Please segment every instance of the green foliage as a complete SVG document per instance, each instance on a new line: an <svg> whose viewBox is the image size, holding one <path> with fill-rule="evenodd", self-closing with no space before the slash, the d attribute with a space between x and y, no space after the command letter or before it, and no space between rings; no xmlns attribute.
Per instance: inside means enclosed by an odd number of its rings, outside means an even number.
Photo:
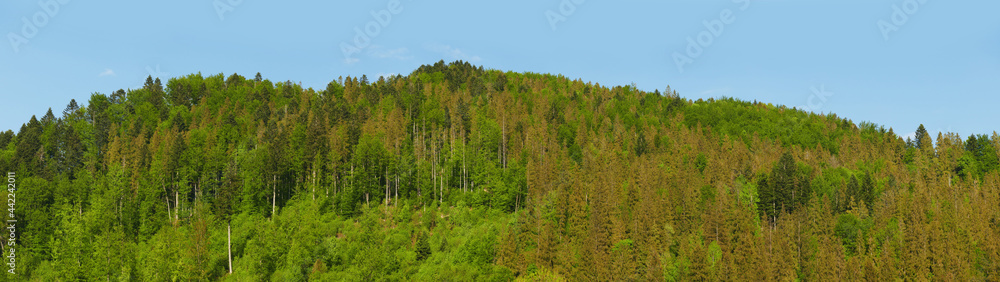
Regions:
<svg viewBox="0 0 1000 282"><path fill-rule="evenodd" d="M290 81L272 82L257 76L191 74L166 81L148 77L141 89L92 94L85 107L71 101L58 117L50 110L14 131L0 132L0 168L17 172L18 266L22 273L7 280L68 281L80 280L165 281L428 281L787 280L993 280L998 259L995 244L1000 158L1000 137L941 135L936 146L922 125L909 144L878 125L730 98L688 101L672 90L645 92L633 85L608 87L555 75L487 70L464 62L442 63L422 66L408 76L337 78L318 91Z"/></svg>
<svg viewBox="0 0 1000 282"><path fill-rule="evenodd" d="M750 211L757 212L758 208L757 204L758 204L759 195L758 190L759 188L756 183L749 181L742 176L738 176L736 180L737 196L740 204L745 206Z"/></svg>
<svg viewBox="0 0 1000 282"><path fill-rule="evenodd" d="M871 228L873 223L870 218L861 218L851 213L845 213L837 217L837 222L835 228L836 234L840 239L846 252L849 254L857 254L863 243L863 238L866 238L868 233Z"/></svg>
<svg viewBox="0 0 1000 282"><path fill-rule="evenodd" d="M696 158L695 161L695 167L699 172L704 173L704 171L707 167L708 165L708 161L706 157L703 153L699 153Z"/></svg>
<svg viewBox="0 0 1000 282"><path fill-rule="evenodd" d="M981 179L987 174L1000 168L1000 158L992 141L985 135L970 135L965 144L965 152L961 158L959 158L958 163L954 170L956 174L963 178L971 176Z"/></svg>
<svg viewBox="0 0 1000 282"><path fill-rule="evenodd" d="M755 134L760 137L779 140L786 146L798 146L812 148L819 146L833 153L839 152L839 138L847 133L849 128L837 126L832 131L824 124L831 120L837 120L836 116L826 116L782 108L777 110L772 109L761 103L742 101L732 98L724 97L720 99L699 100L683 108L684 122L688 126L693 127L698 125L711 128L714 132L728 135L749 144Z"/></svg>
<svg viewBox="0 0 1000 282"><path fill-rule="evenodd" d="M821 174L812 180L811 185L815 197L830 199L834 204L834 208L836 209L840 199L840 193L845 191L845 184L847 184L851 177L851 173L848 169L841 167L822 170Z"/></svg>
<svg viewBox="0 0 1000 282"><path fill-rule="evenodd" d="M431 253L430 246L426 234L420 233L417 240L416 247L416 261L422 261L429 257Z"/></svg>
<svg viewBox="0 0 1000 282"><path fill-rule="evenodd" d="M760 177L758 185L760 199L757 204L762 213L773 219L779 215L782 211L793 212L797 209L807 204L812 195L812 190L810 186L809 172L799 167L790 153L786 152L781 157L772 169L771 173L765 177Z"/></svg>
<svg viewBox="0 0 1000 282"><path fill-rule="evenodd" d="M929 150L933 145L931 138L929 134L925 128L923 124L920 124L915 132L915 148L922 150Z"/></svg>

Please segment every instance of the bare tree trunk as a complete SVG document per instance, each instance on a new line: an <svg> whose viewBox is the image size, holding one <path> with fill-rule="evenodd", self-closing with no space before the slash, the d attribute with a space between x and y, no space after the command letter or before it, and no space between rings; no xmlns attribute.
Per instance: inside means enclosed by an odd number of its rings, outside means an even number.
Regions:
<svg viewBox="0 0 1000 282"><path fill-rule="evenodd" d="M525 170L525 174L526 182L525 192L528 192L530 187L530 170L526 164ZM515 210L516 211L518 210L520 193L518 193L518 200L516 201ZM588 194L586 195L585 196L585 201L589 206L589 194ZM525 200L526 206L527 204L527 195Z"/></svg>
<svg viewBox="0 0 1000 282"><path fill-rule="evenodd" d="M166 207L168 215L168 222L170 222L171 215L169 203L169 192L161 182L161 186L165 191L165 197ZM82 208L80 214L82 215ZM82 203L81 206L82 207Z"/></svg>
<svg viewBox="0 0 1000 282"><path fill-rule="evenodd" d="M370 191L367 190L371 189L366 185L370 185L371 181L370 179L364 179L364 181L370 183L365 185L367 187L364 187L365 193L366 206L370 206L370 199L369 201L370 194L369 196ZM362 170L367 169L363 167ZM367 173L366 176L368 176Z"/></svg>
<svg viewBox="0 0 1000 282"><path fill-rule="evenodd" d="M417 136L416 131L416 122L413 122L413 132L411 136L411 140L413 144L414 150L413 154L414 154L416 160L420 151L416 150L420 148L417 146L416 137ZM417 186L418 190L418 198L422 197L422 190L419 186L414 184L415 180L419 175L418 176L419 169L415 169L414 176L410 178L411 182L411 187Z"/></svg>
<svg viewBox="0 0 1000 282"><path fill-rule="evenodd" d="M501 142L502 150L502 159L501 159L503 167L505 170L507 168L507 164L506 137L506 118L505 114L503 118L502 133L502 144Z"/></svg>
<svg viewBox="0 0 1000 282"><path fill-rule="evenodd" d="M272 219L275 215L276 207L276 175L272 175L273 179L272 184L272 213L271 215Z"/></svg>
<svg viewBox="0 0 1000 282"><path fill-rule="evenodd" d="M179 188L176 183L172 186L174 186L175 194L175 221L179 220L179 208L180 204L179 199ZM177 173L175 171L175 178L177 177Z"/></svg>
<svg viewBox="0 0 1000 282"><path fill-rule="evenodd" d="M801 248L802 244L801 235L801 228L800 224L801 222L801 218L796 220L797 245L798 257L799 265L802 265L802 252Z"/></svg>
<svg viewBox="0 0 1000 282"><path fill-rule="evenodd" d="M438 185L437 184L437 172L436 167L437 159L436 144L432 143L431 146L431 159L432 157L431 164L431 174L432 182L431 180L432 185L432 194L434 191L434 186Z"/></svg>
<svg viewBox="0 0 1000 282"><path fill-rule="evenodd" d="M462 159L462 186L463 192L467 192L468 185L467 168L467 160L466 158L467 144L465 141L465 132L463 128L462 137L463 146Z"/></svg>
<svg viewBox="0 0 1000 282"><path fill-rule="evenodd" d="M387 168L388 167L384 168L384 177L383 179L385 183L385 196L384 194L385 200L384 198L385 205L387 208L390 201L390 193L388 176L387 172Z"/></svg>
<svg viewBox="0 0 1000 282"><path fill-rule="evenodd" d="M195 192L195 206L194 204L190 210L189 208L189 217L193 217L193 212L199 197L200 191L199 189L200 185L200 179L198 183L197 181L194 186Z"/></svg>
<svg viewBox="0 0 1000 282"><path fill-rule="evenodd" d="M227 222L227 251L228 255L229 273L231 274L233 271L232 263L231 246L231 224Z"/></svg>

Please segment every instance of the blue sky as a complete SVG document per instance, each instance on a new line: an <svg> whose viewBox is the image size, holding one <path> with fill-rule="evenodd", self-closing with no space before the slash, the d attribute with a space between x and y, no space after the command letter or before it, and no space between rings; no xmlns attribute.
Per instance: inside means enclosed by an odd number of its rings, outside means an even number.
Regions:
<svg viewBox="0 0 1000 282"><path fill-rule="evenodd" d="M883 0L869 1L792 1L770 0L698 1L603 1L585 0L507 1L308 1L215 0L189 1L100 1L44 0L37 1L4 1L0 6L0 29L6 41L0 44L0 130L17 129L33 115L42 116L50 106L58 115L72 97L84 103L92 92L109 93L120 88L139 88L147 74L167 78L191 73L261 75L273 81L291 80L319 90L338 76L407 74L422 64L462 59L492 69L554 73L607 85L636 84L641 90L663 90L668 84L685 98L731 97L809 108L818 112L833 112L856 121L873 121L906 136L922 122L930 132L989 133L1000 130L999 92L1000 73L1000 1ZM343 45L359 50L345 57ZM359 30L369 38L355 43Z"/></svg>

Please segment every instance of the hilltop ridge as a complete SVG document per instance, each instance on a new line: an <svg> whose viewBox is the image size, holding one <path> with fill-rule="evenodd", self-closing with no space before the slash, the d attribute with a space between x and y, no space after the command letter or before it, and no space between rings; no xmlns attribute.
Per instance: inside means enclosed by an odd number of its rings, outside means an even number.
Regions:
<svg viewBox="0 0 1000 282"><path fill-rule="evenodd" d="M149 77L142 88L92 95L85 105L72 100L58 117L50 110L40 119L33 117L17 131L0 132L0 166L18 173L18 257L27 277L48 280L96 279L181 280L438 280L442 279L697 280L787 280L996 279L1000 268L1000 208L1000 136L941 134L934 140L921 125L914 140L904 140L891 129L826 114L725 97L693 101L672 90L645 92L630 86L604 86L558 75L497 71L460 61L423 65L406 76L337 78L319 90L255 77L192 74L167 80Z"/></svg>

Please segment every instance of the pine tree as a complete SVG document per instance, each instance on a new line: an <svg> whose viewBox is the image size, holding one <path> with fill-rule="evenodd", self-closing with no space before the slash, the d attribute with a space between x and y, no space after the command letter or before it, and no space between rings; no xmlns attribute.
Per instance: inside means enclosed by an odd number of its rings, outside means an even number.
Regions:
<svg viewBox="0 0 1000 282"><path fill-rule="evenodd" d="M873 209L875 198L875 186L873 182L872 176L866 171L862 178L861 183L859 194L858 201L864 201L868 209L871 210Z"/></svg>
<svg viewBox="0 0 1000 282"><path fill-rule="evenodd" d="M75 99L71 99L71 100L67 106L63 111L63 118L66 119L71 115L75 113L79 108L79 107Z"/></svg>
<svg viewBox="0 0 1000 282"><path fill-rule="evenodd" d="M785 152L774 166L768 177L761 177L758 183L760 191L760 200L757 205L773 220L780 211L792 212L801 206L807 204L811 195L811 191L808 180L799 171L796 163L791 153Z"/></svg>
<svg viewBox="0 0 1000 282"><path fill-rule="evenodd" d="M40 171L42 159L39 152L42 147L42 125L33 115L29 122L23 125L17 135L17 145L15 149L15 161L20 164L20 171L26 172L26 176Z"/></svg>
<svg viewBox="0 0 1000 282"><path fill-rule="evenodd" d="M919 149L926 152L933 148L933 144L929 134L922 123L921 123L915 133L915 146Z"/></svg>
<svg viewBox="0 0 1000 282"><path fill-rule="evenodd" d="M850 207L852 202L855 202L863 200L860 196L861 194L861 185L858 180L856 176L851 175L846 185L845 189L845 193L843 193L844 198L839 202L840 206L837 211L841 212L845 211Z"/></svg>

